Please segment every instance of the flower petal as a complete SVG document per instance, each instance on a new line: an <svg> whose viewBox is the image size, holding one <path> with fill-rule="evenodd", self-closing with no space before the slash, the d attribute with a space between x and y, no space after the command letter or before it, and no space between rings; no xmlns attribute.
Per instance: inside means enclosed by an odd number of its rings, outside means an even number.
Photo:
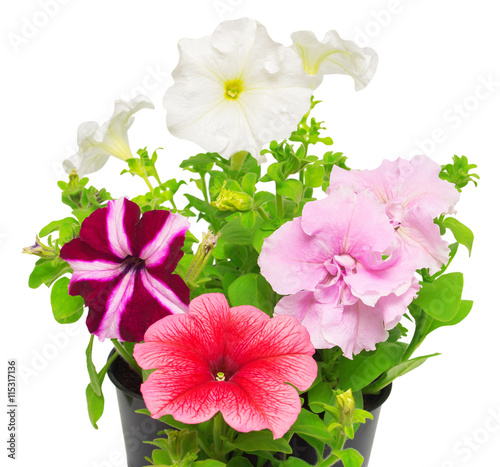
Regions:
<svg viewBox="0 0 500 467"><path fill-rule="evenodd" d="M397 231L397 239L400 246L404 252L404 259L417 268L429 268L429 272L433 274L439 271L443 264L448 262L450 250L446 241L441 237L439 226L433 222L433 218L427 215L424 211L417 206L405 213L403 223Z"/></svg>
<svg viewBox="0 0 500 467"><path fill-rule="evenodd" d="M322 313L322 331L326 340L342 348L344 357L351 358L353 354L357 354L363 350L375 350L375 344L387 340L388 334L384 327L384 319L382 310L377 307L370 307L366 305L359 299L355 304L344 306L342 310L338 308L333 308L328 312Z"/></svg>
<svg viewBox="0 0 500 467"><path fill-rule="evenodd" d="M378 56L372 48L361 48L354 42L341 39L338 33L333 30L326 33L324 40L320 43L312 31L298 31L291 35L295 48L302 60L305 71L310 74L316 76L315 88L320 84L325 74L344 74L349 75L354 79L356 92L365 88L374 76L378 63Z"/></svg>
<svg viewBox="0 0 500 467"><path fill-rule="evenodd" d="M132 254L131 243L135 235L135 229L140 217L140 209L138 205L124 198L118 200L113 200L109 201L108 206L97 210L84 220L80 232L80 239L96 250L117 259L123 259Z"/></svg>
<svg viewBox="0 0 500 467"><path fill-rule="evenodd" d="M142 108L155 108L147 96L137 96L129 102L121 100L116 100L113 116L100 127L96 122L86 122L79 126L77 138L79 149L78 153L63 161L63 167L68 173L72 170L76 170L79 176L95 172L104 166L110 155L126 160L133 156L129 146L127 132L134 120L132 115Z"/></svg>
<svg viewBox="0 0 500 467"><path fill-rule="evenodd" d="M180 61L173 73L175 84L165 94L164 105L167 110L167 124L170 132L176 136L194 141L207 150L217 152L225 157L244 150L256 156L266 142L289 136L310 106L313 79L304 72L299 58L294 52L271 40L263 26L254 20L243 18L238 20L222 22L210 36L194 40L183 39L179 43ZM234 87L233 94L227 95L229 85Z"/></svg>
<svg viewBox="0 0 500 467"><path fill-rule="evenodd" d="M302 226L306 234L318 237L333 254L329 258L348 252L353 258L361 260L368 256L372 257L372 252L384 252L394 239L394 231L385 214L384 207L374 200L370 194L365 192L355 193L351 187L342 187L335 190L331 190L329 195L324 199L307 203L304 207L302 221Z"/></svg>
<svg viewBox="0 0 500 467"><path fill-rule="evenodd" d="M175 252L175 257L170 261L170 265L175 267L182 256L181 248L184 242L185 234L189 227L189 223L186 217L179 214L174 214L169 211L163 210L156 210L144 213L137 226L137 240L134 249L134 255L146 260L146 265L148 268L160 265L164 266L166 258ZM174 242L178 248L170 249ZM169 272L173 272L172 268Z"/></svg>
<svg viewBox="0 0 500 467"><path fill-rule="evenodd" d="M153 324L146 333L144 344L135 345L134 356L142 368L160 368L149 376L141 388L146 404L155 419L167 413L183 423L198 423L207 420L220 411L228 424L238 431L247 432L252 430L271 429L275 438L281 437L292 425L300 411L300 399L295 389L283 382L289 382L304 390L311 385L317 375L317 367L312 356L314 352L307 331L292 317L271 318L252 306L229 307L223 294L204 294L191 301L189 313L169 316ZM219 380L219 373L223 373L223 380Z"/></svg>
<svg viewBox="0 0 500 467"><path fill-rule="evenodd" d="M315 238L304 232L301 218L296 218L282 226L269 237L265 239L262 248L258 261L262 274L268 281L276 292L280 294L295 293L301 290L314 290L317 284L326 278L327 271L323 263L335 254L330 245Z"/></svg>
<svg viewBox="0 0 500 467"><path fill-rule="evenodd" d="M316 349L331 348L332 344L325 340L321 331L322 323L322 315L325 310L328 311L334 307L330 304L325 306L315 299L314 292L302 291L295 294L284 297L278 302L274 310L274 315L287 315L295 317L308 331L313 345Z"/></svg>

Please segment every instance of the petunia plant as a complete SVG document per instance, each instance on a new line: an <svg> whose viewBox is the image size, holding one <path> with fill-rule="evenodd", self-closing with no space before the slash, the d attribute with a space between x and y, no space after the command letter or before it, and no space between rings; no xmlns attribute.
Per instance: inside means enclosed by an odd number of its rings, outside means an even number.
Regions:
<svg viewBox="0 0 500 467"><path fill-rule="evenodd" d="M378 394L398 378L437 354L413 356L428 334L441 327L459 324L470 312L473 302L462 299L463 273L447 271L461 244L471 253L474 234L454 216L461 191L479 178L464 155L441 167L425 155L384 161L376 170L350 170L345 154L332 150L333 140L313 115L317 102L311 95L327 74L351 75L357 91L365 88L374 76L379 58L371 48L361 48L330 30L320 43L312 32L295 32L288 47L273 41L261 23L245 18L220 24L211 36L179 41L180 60L164 100L170 133L198 144L206 151L186 158L179 164L187 173L186 180L162 179L154 164L163 154L140 147L134 156L127 137L136 111L154 106L145 95L128 102L117 101L114 114L104 125L85 123L78 130L79 152L63 163L70 180L59 183L63 201L71 210L67 218L48 223L36 237L36 243L23 251L40 257L29 279L30 287L49 286L54 317L61 324L77 322L84 314L91 337L85 353L90 380L86 393L91 423L96 427L104 406L102 382L114 359L123 358L142 383L141 391L146 407L142 413L165 422L165 429L150 441L157 448L148 460L154 465L205 466L304 466L293 440L302 439L316 452L318 466L329 466L340 460L347 467L360 467L364 457L344 444L373 415L364 409L364 398ZM148 192L137 196L115 198L104 189L93 188L83 176L101 169L110 155L125 161L120 175L144 179ZM94 335L102 342L110 339L115 351L99 372L92 361ZM199 239L188 229L198 223L206 232Z"/></svg>

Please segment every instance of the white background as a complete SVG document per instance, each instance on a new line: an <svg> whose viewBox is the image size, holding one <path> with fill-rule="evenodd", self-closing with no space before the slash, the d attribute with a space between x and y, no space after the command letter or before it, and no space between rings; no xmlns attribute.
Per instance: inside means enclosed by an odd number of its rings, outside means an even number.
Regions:
<svg viewBox="0 0 500 467"><path fill-rule="evenodd" d="M19 359L18 466L34 465L108 467L125 465L116 401L111 383L105 381L106 409L96 432L88 422L84 392L87 382L84 352L89 338L83 321L69 328L57 324L52 317L47 288L29 289L26 281L36 258L20 255L22 247L33 244L36 232L51 220L66 217L70 212L61 203L56 182L64 177L60 162L75 151L77 126L82 122L109 118L115 98L131 96L144 86L157 109L140 111L130 133L132 149L164 147L158 168L166 179L176 175L180 160L199 151L193 143L177 140L166 131L161 97L172 82L170 73L177 63L177 39L209 35L221 20L249 16L263 22L273 39L288 45L291 31L312 29L320 39L327 30L336 29L341 35L377 49L381 65L368 88L355 94L352 81L346 76L328 76L315 95L324 101L317 114L325 119L336 149L348 155L351 168L376 168L384 158L408 157L422 151L441 164L449 161L454 154L465 155L479 166L480 186L466 188L458 207L458 218L473 229L476 236L472 258L461 248L456 266L465 272L465 298L476 300L472 314L460 326L435 331L418 353L443 353L395 383L390 400L384 405L370 467L406 467L499 466L500 416L498 346L499 325L498 284L498 236L500 85L500 47L499 9L492 0L461 1L453 0L288 1L250 0L191 1L71 0L52 2L51 17L44 13L41 0L3 2L0 17L2 61L1 140L1 198L0 235L2 309L2 356L0 374L6 375L7 358ZM90 180L97 187L105 186L115 196L139 194L144 188L141 180L117 175L124 166L114 159ZM111 346L98 343L96 354L101 367ZM1 440L7 437L6 421L0 423ZM6 376L0 376L1 386L6 388ZM2 466L7 453L2 443Z"/></svg>

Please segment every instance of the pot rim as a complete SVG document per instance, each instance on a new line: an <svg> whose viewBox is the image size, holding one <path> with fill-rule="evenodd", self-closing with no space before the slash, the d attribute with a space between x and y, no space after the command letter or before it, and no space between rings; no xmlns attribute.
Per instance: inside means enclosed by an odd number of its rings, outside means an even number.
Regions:
<svg viewBox="0 0 500 467"><path fill-rule="evenodd" d="M392 390L393 382L390 383L390 384L381 389L381 390L378 394L370 395L370 406L368 410L366 407L364 409L370 412L376 410L382 406L386 402L390 395ZM364 395L365 399L368 395Z"/></svg>
<svg viewBox="0 0 500 467"><path fill-rule="evenodd" d="M116 386L115 387L129 396L139 400L144 400L142 394L135 392L128 388L118 381L114 373L114 369L118 359L124 359L119 355L116 360L111 364L107 371L107 374L112 383ZM113 348L108 356L108 361L112 355L116 353L116 349Z"/></svg>

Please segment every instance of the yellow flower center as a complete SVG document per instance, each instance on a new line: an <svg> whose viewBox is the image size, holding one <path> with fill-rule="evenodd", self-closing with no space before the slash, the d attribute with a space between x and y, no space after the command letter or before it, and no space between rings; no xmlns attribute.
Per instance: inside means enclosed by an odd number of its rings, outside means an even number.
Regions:
<svg viewBox="0 0 500 467"><path fill-rule="evenodd" d="M242 80L238 79L233 79L235 80L227 81L225 84L225 97L228 99L236 100L241 92L245 89L243 89L243 84Z"/></svg>
<svg viewBox="0 0 500 467"><path fill-rule="evenodd" d="M216 376L216 381L225 381L225 376L223 372L218 372Z"/></svg>

